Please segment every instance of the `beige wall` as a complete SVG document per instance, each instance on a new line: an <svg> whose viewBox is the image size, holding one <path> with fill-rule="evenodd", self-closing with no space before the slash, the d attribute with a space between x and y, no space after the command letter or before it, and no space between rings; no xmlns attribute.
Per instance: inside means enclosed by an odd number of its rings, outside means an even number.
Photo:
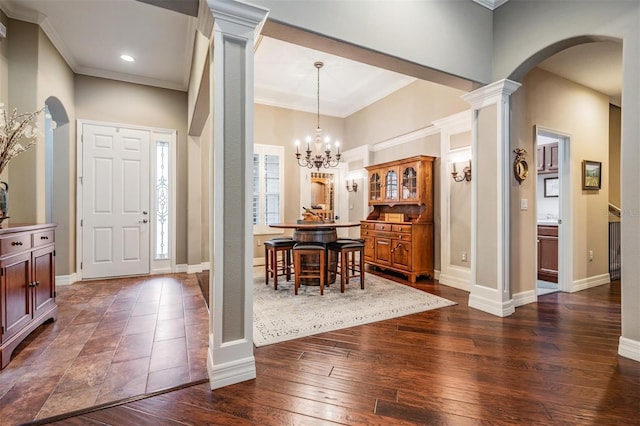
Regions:
<svg viewBox="0 0 640 426"><path fill-rule="evenodd" d="M0 103L5 103L5 108L9 106L8 103L8 86L9 82L8 71L8 46L10 45L5 41L0 43ZM0 9L0 23L7 27L9 22L8 18Z"/></svg>
<svg viewBox="0 0 640 426"><path fill-rule="evenodd" d="M178 91L80 75L76 79L76 113L78 119L92 120L122 124L136 125L177 130L177 167L176 174L177 180L176 197L176 264L187 264L187 175L187 93Z"/></svg>
<svg viewBox="0 0 640 426"><path fill-rule="evenodd" d="M459 97L465 93L463 91L436 84L418 80L346 118L346 126L345 149L349 149L366 144L375 144L428 126L435 120L469 109L469 105Z"/></svg>
<svg viewBox="0 0 640 426"><path fill-rule="evenodd" d="M531 175L534 164L534 126L536 125L571 136L570 148L571 152L570 169L572 192L566 196L572 197L573 215L569 224L573 230L573 280L576 281L608 273L607 250L609 179L609 102L606 96L542 70L535 68L524 78L523 85L512 97L514 113L512 119L512 148L521 147L526 149ZM511 233L512 255L511 271L512 293L535 289L535 228L536 224L535 207L535 180L531 176L519 186L512 178L511 193ZM583 160L602 161L603 170L602 190L598 191L583 191L581 181L581 166ZM520 210L520 202L523 198L529 200L529 209L525 211ZM589 262L587 254L590 249L594 251L594 260Z"/></svg>
<svg viewBox="0 0 640 426"><path fill-rule="evenodd" d="M472 183L465 180L461 182L454 182L450 175L444 176L451 181L450 185L450 254L451 264L460 267L470 268L471 262L471 194ZM450 145L451 149L457 149L471 146L472 142L472 132L463 132L452 136L450 140ZM456 165L459 172L465 167L469 165L466 161ZM466 261L461 260L463 251L466 255ZM472 180L474 176L472 171Z"/></svg>
<svg viewBox="0 0 640 426"><path fill-rule="evenodd" d="M74 77L72 71L44 33L37 25L8 19L7 41L1 42L4 68L2 72L3 80L9 83L9 108L17 107L20 112L31 111L42 108L49 99L54 98L61 108L54 112L66 117L67 122L62 122L54 132L54 183L53 220L58 226L56 233L56 274L66 275L75 271L75 128L73 123L74 113ZM45 158L44 135L42 131L34 147L14 159L9 167L8 181L10 181L10 220L15 223L45 222ZM38 120L40 127L45 123L42 113Z"/></svg>
<svg viewBox="0 0 640 426"><path fill-rule="evenodd" d="M620 187L620 180L621 176L620 172L621 154L620 146L621 140L621 108L610 104L609 109L609 173L608 177L609 187L609 202L619 207L621 206Z"/></svg>
<svg viewBox="0 0 640 426"><path fill-rule="evenodd" d="M10 110L16 109L20 112L34 111L42 107L38 102L38 74L39 70L38 57L40 27L36 25L10 19L7 31L8 38L1 43L8 43L9 65L9 106ZM43 172L43 134L36 137L37 143L35 147L14 158L8 167L9 197L9 215L14 223L22 223L37 222L39 218L39 201L41 209L44 198L38 201L38 192L42 190ZM42 115L38 119L39 124L44 123Z"/></svg>
<svg viewBox="0 0 640 426"><path fill-rule="evenodd" d="M307 135L313 135L317 122L316 114L263 105L255 104L254 113L254 144L260 144L284 146L284 167L285 184L284 193L285 199L284 222L293 222L301 217L300 192L300 169L295 159L294 139L303 139ZM344 120L336 117L320 116L320 124L325 134L331 135L332 139L345 140L344 133ZM254 257L264 257L264 248L258 244L276 235L254 235Z"/></svg>
<svg viewBox="0 0 640 426"><path fill-rule="evenodd" d="M67 275L75 271L75 235L76 201L75 197L76 185L76 138L74 88L74 74L62 57L41 29L39 35L38 68L38 105L43 105L51 98L56 98L64 111L52 110L53 118L61 122L54 131L53 178L54 185L53 194L53 220L58 226L56 230L56 275ZM44 221L46 217L45 212L45 179L44 174L39 178L38 191L38 221ZM39 164L44 164L44 144L38 145ZM61 121L64 113L68 120L67 124Z"/></svg>

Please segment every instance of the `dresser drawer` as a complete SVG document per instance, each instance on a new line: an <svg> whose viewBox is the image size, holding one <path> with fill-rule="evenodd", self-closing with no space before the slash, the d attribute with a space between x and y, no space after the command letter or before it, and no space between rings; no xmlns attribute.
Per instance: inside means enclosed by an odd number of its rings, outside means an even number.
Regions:
<svg viewBox="0 0 640 426"><path fill-rule="evenodd" d="M397 232L411 233L412 228L411 225L399 224L392 224L391 227L392 231Z"/></svg>
<svg viewBox="0 0 640 426"><path fill-rule="evenodd" d="M361 228L361 237L368 237L366 236L372 237L378 234L372 229L367 229L363 228L362 230Z"/></svg>
<svg viewBox="0 0 640 426"><path fill-rule="evenodd" d="M391 224L387 223L376 223L375 226L375 230L382 231L391 231Z"/></svg>
<svg viewBox="0 0 640 426"><path fill-rule="evenodd" d="M408 241L410 242L412 238L411 234L399 233L395 233L397 234L393 234L392 238L397 240Z"/></svg>
<svg viewBox="0 0 640 426"><path fill-rule="evenodd" d="M31 234L18 234L20 235L8 236L0 239L0 256L5 256L31 249Z"/></svg>
<svg viewBox="0 0 640 426"><path fill-rule="evenodd" d="M54 230L47 230L45 231L37 232L33 234L33 248L38 247L54 243Z"/></svg>
<svg viewBox="0 0 640 426"><path fill-rule="evenodd" d="M361 222L361 229L374 229L374 224L372 223L365 222Z"/></svg>

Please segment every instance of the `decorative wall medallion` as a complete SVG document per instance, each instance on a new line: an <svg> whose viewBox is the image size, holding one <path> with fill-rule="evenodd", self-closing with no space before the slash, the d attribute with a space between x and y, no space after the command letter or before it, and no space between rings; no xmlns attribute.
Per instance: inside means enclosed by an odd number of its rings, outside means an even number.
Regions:
<svg viewBox="0 0 640 426"><path fill-rule="evenodd" d="M520 184L525 180L528 174L528 165L524 157L527 152L526 149L521 148L517 148L513 151L516 155L513 166L514 170L514 174L515 178L518 182Z"/></svg>

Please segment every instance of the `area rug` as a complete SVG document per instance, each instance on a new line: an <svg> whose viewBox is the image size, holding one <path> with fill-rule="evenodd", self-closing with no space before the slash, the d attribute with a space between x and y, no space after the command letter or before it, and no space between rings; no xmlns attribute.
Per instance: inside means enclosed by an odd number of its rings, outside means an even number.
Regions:
<svg viewBox="0 0 640 426"><path fill-rule="evenodd" d="M277 291L273 289L273 282L265 285L263 273L254 277L254 310L253 319L254 343L257 347L336 330L454 305L452 301L386 279L372 274L365 274L365 290L360 289L360 278L352 279L346 287L345 293L341 294L339 280L324 291L324 295L320 295L319 286L300 286L298 296L294 295L293 281L289 282L279 279Z"/></svg>

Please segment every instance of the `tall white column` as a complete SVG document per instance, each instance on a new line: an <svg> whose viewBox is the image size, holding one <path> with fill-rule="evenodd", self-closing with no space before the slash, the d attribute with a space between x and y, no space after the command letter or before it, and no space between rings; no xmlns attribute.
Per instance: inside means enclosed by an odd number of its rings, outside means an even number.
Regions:
<svg viewBox="0 0 640 426"><path fill-rule="evenodd" d="M211 225L210 322L208 360L207 364L211 390L254 378L256 374L253 352L252 319L253 309L252 290L253 286L252 261L253 255L250 187L252 174L253 134L253 90L254 44L255 34L267 15L267 10L232 0L207 0L214 17L214 37L210 52L213 124L211 183L212 192Z"/></svg>
<svg viewBox="0 0 640 426"><path fill-rule="evenodd" d="M511 166L511 158L509 124L510 95L520 87L519 83L504 79L462 96L464 100L472 105L473 133L472 155L473 159L472 196L472 218L471 229L472 233L471 292L468 306L502 317L510 315L514 312L509 280L509 198Z"/></svg>

